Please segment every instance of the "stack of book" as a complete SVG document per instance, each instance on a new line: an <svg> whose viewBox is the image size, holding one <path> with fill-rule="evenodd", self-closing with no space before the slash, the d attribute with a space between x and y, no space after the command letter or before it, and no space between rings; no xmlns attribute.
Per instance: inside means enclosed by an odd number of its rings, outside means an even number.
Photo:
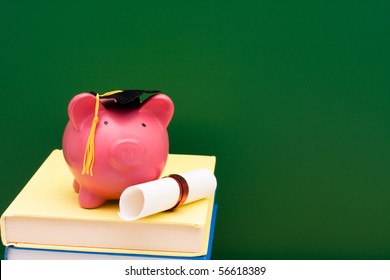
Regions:
<svg viewBox="0 0 390 280"><path fill-rule="evenodd" d="M131 222L122 220L118 215L119 209L118 201L108 202L96 209L83 209L78 204L77 193L72 189L73 178L64 159L61 150L54 150L44 162L31 179L5 211L1 217L1 236L5 249L5 259L134 259L164 259L168 258L191 259L210 259L217 207L214 202L214 195L179 207L172 211L166 211ZM206 168L214 172L216 158L212 156L170 154L162 175L178 174L202 168Z"/></svg>

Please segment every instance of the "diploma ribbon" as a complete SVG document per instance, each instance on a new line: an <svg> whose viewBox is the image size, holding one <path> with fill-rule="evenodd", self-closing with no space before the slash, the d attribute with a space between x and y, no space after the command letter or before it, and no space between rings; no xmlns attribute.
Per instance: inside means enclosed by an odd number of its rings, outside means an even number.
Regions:
<svg viewBox="0 0 390 280"><path fill-rule="evenodd" d="M175 180L178 184L180 192L179 195L178 199L175 205L171 208L166 211L171 211L180 206L184 204L188 196L189 192L189 187L187 182L183 176L176 174L171 174L165 177L166 178L171 178Z"/></svg>

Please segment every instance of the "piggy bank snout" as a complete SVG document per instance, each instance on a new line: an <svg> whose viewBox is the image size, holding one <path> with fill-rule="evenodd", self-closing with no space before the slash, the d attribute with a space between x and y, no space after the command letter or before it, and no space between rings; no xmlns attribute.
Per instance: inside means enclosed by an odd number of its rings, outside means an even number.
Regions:
<svg viewBox="0 0 390 280"><path fill-rule="evenodd" d="M138 165L142 160L144 156L145 152L145 148L140 142L135 139L129 140L121 140L116 142L111 145L108 152L110 161L113 166L119 169L124 169L133 166Z"/></svg>

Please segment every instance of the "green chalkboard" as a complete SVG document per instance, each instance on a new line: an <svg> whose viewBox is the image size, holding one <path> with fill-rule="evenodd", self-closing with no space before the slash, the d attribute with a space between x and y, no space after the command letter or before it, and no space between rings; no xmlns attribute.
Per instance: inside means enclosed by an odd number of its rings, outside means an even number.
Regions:
<svg viewBox="0 0 390 280"><path fill-rule="evenodd" d="M217 155L216 175L218 179L217 201L219 209L215 234L213 255L214 259L390 259L390 16L390 3L386 1L111 1L38 1L2 1L0 12L1 41L0 46L1 126L0 165L2 184L0 191L0 209L2 213L53 148L61 148L62 133L67 120L67 103L78 92L93 90L101 93L115 89L161 89L174 100L176 111L169 128L171 153Z"/></svg>

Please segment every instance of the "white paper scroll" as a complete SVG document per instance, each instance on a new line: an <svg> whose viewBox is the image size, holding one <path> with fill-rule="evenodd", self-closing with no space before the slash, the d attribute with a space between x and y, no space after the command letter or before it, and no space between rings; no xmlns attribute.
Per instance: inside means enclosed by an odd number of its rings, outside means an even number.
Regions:
<svg viewBox="0 0 390 280"><path fill-rule="evenodd" d="M122 219L130 221L170 209L177 204L180 194L180 189L179 184L175 179L168 177L129 187L122 194L119 201L119 206L120 210L119 215ZM204 198L211 196L215 191L217 184L216 178L212 172L206 169L201 169L180 174L186 181L188 185L188 196L184 203L185 204Z"/></svg>

